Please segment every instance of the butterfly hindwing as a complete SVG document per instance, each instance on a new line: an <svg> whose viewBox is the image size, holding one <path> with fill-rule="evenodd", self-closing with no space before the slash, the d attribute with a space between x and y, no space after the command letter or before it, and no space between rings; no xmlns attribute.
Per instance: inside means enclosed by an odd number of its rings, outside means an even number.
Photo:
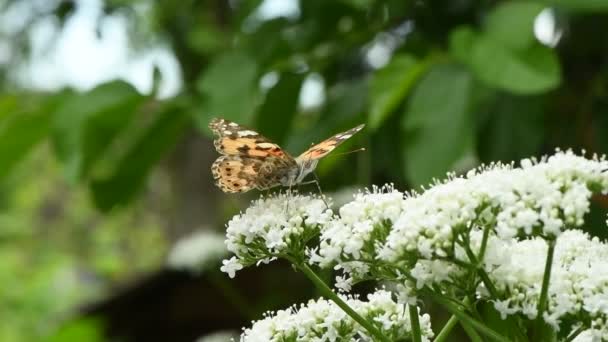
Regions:
<svg viewBox="0 0 608 342"><path fill-rule="evenodd" d="M335 149L335 148L361 130L364 126L364 123L351 129L341 133L339 133L313 146L301 154L296 158L299 160L316 160L322 158L328 154Z"/></svg>
<svg viewBox="0 0 608 342"><path fill-rule="evenodd" d="M281 178L285 176L294 165L281 158L271 157L265 159L234 156L221 156L212 164L212 173L216 184L222 191L231 193L244 192L248 191L254 188L261 190L269 189L280 184Z"/></svg>

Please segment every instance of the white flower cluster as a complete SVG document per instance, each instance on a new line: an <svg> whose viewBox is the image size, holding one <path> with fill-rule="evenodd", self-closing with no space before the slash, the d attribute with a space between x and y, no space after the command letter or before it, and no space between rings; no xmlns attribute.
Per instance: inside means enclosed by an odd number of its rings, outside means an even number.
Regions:
<svg viewBox="0 0 608 342"><path fill-rule="evenodd" d="M459 245L463 244L460 233L480 231L485 225L493 229L492 233L502 239L509 239L526 235L558 236L564 230L582 225L585 213L589 211L589 203L592 192L606 192L608 188L608 162L602 159L587 159L569 152L561 152L537 162L527 159L522 161L520 169L505 165L494 165L473 170L462 177L453 177L419 194L410 194L401 199L401 194L395 191L377 191L357 196L354 201L341 207L339 219L323 227L320 248L311 259L321 265L337 264L355 279L363 279L370 268L382 264L391 266L399 273L413 272L418 286L448 278L458 272L458 267L442 260L458 258L462 261L469 262ZM342 283L348 283L348 279L342 278ZM384 230L385 237L377 232Z"/></svg>
<svg viewBox="0 0 608 342"><path fill-rule="evenodd" d="M330 222L323 227L319 251L313 251L310 256L310 261L325 267L341 259L341 263L337 267L345 270L349 273L365 274L369 263L375 260L377 253L377 249L386 238L390 228L402 213L404 201L402 193L388 185L381 188L374 187L371 192L355 194L355 199L340 208L340 217ZM348 283L337 282L344 291L349 289Z"/></svg>
<svg viewBox="0 0 608 342"><path fill-rule="evenodd" d="M608 340L608 245L578 230L571 230L563 233L557 238L549 285L547 310L542 318L556 330L559 330L561 323L565 321L578 322L582 317L590 319L590 329L588 333L600 340ZM533 320L536 316L548 247L546 241L539 238L515 242L492 239L489 248L490 253L486 256L485 267L504 300L495 300L494 305L504 318L508 315L520 313Z"/></svg>
<svg viewBox="0 0 608 342"><path fill-rule="evenodd" d="M202 272L209 267L219 263L228 253L224 243L224 236L214 231L204 230L192 234L179 240L170 251L167 259L167 263L170 268L181 270L187 270L194 273L198 273Z"/></svg>
<svg viewBox="0 0 608 342"><path fill-rule="evenodd" d="M228 222L225 242L229 251L236 255L230 259L225 261L221 269L233 278L235 272L245 266L261 262L268 262L274 258L292 253L303 253L309 240L319 234L320 227L330 221L332 217L332 212L321 198L313 196L279 194L268 198L262 198L256 201L243 213L236 216Z"/></svg>
<svg viewBox="0 0 608 342"><path fill-rule="evenodd" d="M298 309L294 307L285 310L281 310L254 323L252 327L245 330L241 336L241 342L299 341L373 341L364 328L357 323L334 303L323 298L316 301L312 300ZM411 335L409 311L407 305L398 303L393 300L390 292L380 290L369 295L367 301L343 297L350 307L369 321L374 322L387 338L394 341L400 340ZM429 314L419 316L420 325L423 341L429 341L433 336Z"/></svg>

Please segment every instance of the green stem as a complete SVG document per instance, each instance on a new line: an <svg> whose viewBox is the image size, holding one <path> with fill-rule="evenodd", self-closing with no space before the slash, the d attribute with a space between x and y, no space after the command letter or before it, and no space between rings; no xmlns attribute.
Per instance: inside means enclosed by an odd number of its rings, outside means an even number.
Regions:
<svg viewBox="0 0 608 342"><path fill-rule="evenodd" d="M570 342L574 340L580 333L587 329L588 328L584 325L581 325L580 327L573 332L566 338L565 342Z"/></svg>
<svg viewBox="0 0 608 342"><path fill-rule="evenodd" d="M409 309L410 321L411 325L412 341L415 342L421 342L422 338L420 326L417 306L415 305L408 305Z"/></svg>
<svg viewBox="0 0 608 342"><path fill-rule="evenodd" d="M428 289L422 289L421 292L425 293L435 301L444 307L451 313L457 317L462 323L469 325L477 330L484 335L496 341L503 342L509 342L509 340L498 333L492 329L488 327L481 322L473 318L468 315L461 309L454 305L451 301L440 294L435 292Z"/></svg>
<svg viewBox="0 0 608 342"><path fill-rule="evenodd" d="M488 275L483 268L480 261L467 244L464 244L463 246L468 257L475 266L476 271L490 294L494 298L498 298L498 291L497 291Z"/></svg>
<svg viewBox="0 0 608 342"><path fill-rule="evenodd" d="M454 315L453 314L450 318L442 328L440 332L438 334L434 341L437 342L444 342L448 337L452 330L458 322L458 318Z"/></svg>
<svg viewBox="0 0 608 342"><path fill-rule="evenodd" d="M488 237L489 239L490 226L488 223L484 228L481 245L480 248L477 258L479 261L483 261L485 254L485 250L486 252Z"/></svg>
<svg viewBox="0 0 608 342"><path fill-rule="evenodd" d="M354 320L367 330L377 341L390 342L390 340L374 325L361 316L356 312L344 301L330 289L328 285L324 283L306 263L295 262L294 260L289 259L293 264L307 276L325 297L331 300L349 315Z"/></svg>
<svg viewBox="0 0 608 342"><path fill-rule="evenodd" d="M543 336L543 329L544 325L543 314L545 311L548 303L548 291L555 248L555 239L551 239L547 241L548 243L548 248L544 274L540 297L537 308L537 315L535 325L534 336L533 341L541 340Z"/></svg>
<svg viewBox="0 0 608 342"><path fill-rule="evenodd" d="M471 342L483 342L483 340L479 335L474 328L469 325L462 322L461 321L461 325L463 329L469 338Z"/></svg>
<svg viewBox="0 0 608 342"><path fill-rule="evenodd" d="M457 315L452 315L448 321L444 326L437 336L434 342L442 342L448 338L449 334L453 328L459 321ZM464 322L459 322L471 340L475 342L483 341L473 328ZM463 307L469 306L470 302L468 298L464 298L464 299L460 305L465 306ZM459 306L454 306L457 310L462 310Z"/></svg>

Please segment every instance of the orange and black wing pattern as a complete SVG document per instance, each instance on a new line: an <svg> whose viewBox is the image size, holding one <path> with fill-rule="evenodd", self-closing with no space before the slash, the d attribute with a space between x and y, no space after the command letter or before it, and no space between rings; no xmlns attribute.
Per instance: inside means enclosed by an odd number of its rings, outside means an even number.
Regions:
<svg viewBox="0 0 608 342"><path fill-rule="evenodd" d="M301 154L296 158L299 160L314 160L319 159L324 157L334 150L335 148L361 130L364 126L364 123L342 133L339 133L313 146Z"/></svg>

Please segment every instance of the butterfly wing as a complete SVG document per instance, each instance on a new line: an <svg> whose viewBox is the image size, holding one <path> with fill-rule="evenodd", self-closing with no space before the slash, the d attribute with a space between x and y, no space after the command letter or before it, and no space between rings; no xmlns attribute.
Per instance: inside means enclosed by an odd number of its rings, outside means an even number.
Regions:
<svg viewBox="0 0 608 342"><path fill-rule="evenodd" d="M236 155L244 157L262 157L272 156L282 158L292 158L277 145L253 130L248 129L236 123L223 119L215 118L210 122L209 127L216 136L214 143L216 150L223 155Z"/></svg>
<svg viewBox="0 0 608 342"><path fill-rule="evenodd" d="M297 160L301 161L316 160L322 158L328 154L335 149L335 148L361 130L364 126L366 125L362 124L351 129L341 133L339 133L313 146L307 150L297 157Z"/></svg>
<svg viewBox="0 0 608 342"><path fill-rule="evenodd" d="M212 165L212 172L216 185L224 192L232 193L245 192L255 188L262 190L268 189L281 184L281 180L295 164L288 162L283 158L269 157L264 159L247 157L233 156L220 156Z"/></svg>
<svg viewBox="0 0 608 342"><path fill-rule="evenodd" d="M212 164L212 173L217 186L223 191L232 193L249 191L254 188L262 190L279 185L283 177L291 170L298 167L295 160L278 146L256 132L230 121L222 119L213 119L209 126L216 136L214 143L216 150L222 155Z"/></svg>

